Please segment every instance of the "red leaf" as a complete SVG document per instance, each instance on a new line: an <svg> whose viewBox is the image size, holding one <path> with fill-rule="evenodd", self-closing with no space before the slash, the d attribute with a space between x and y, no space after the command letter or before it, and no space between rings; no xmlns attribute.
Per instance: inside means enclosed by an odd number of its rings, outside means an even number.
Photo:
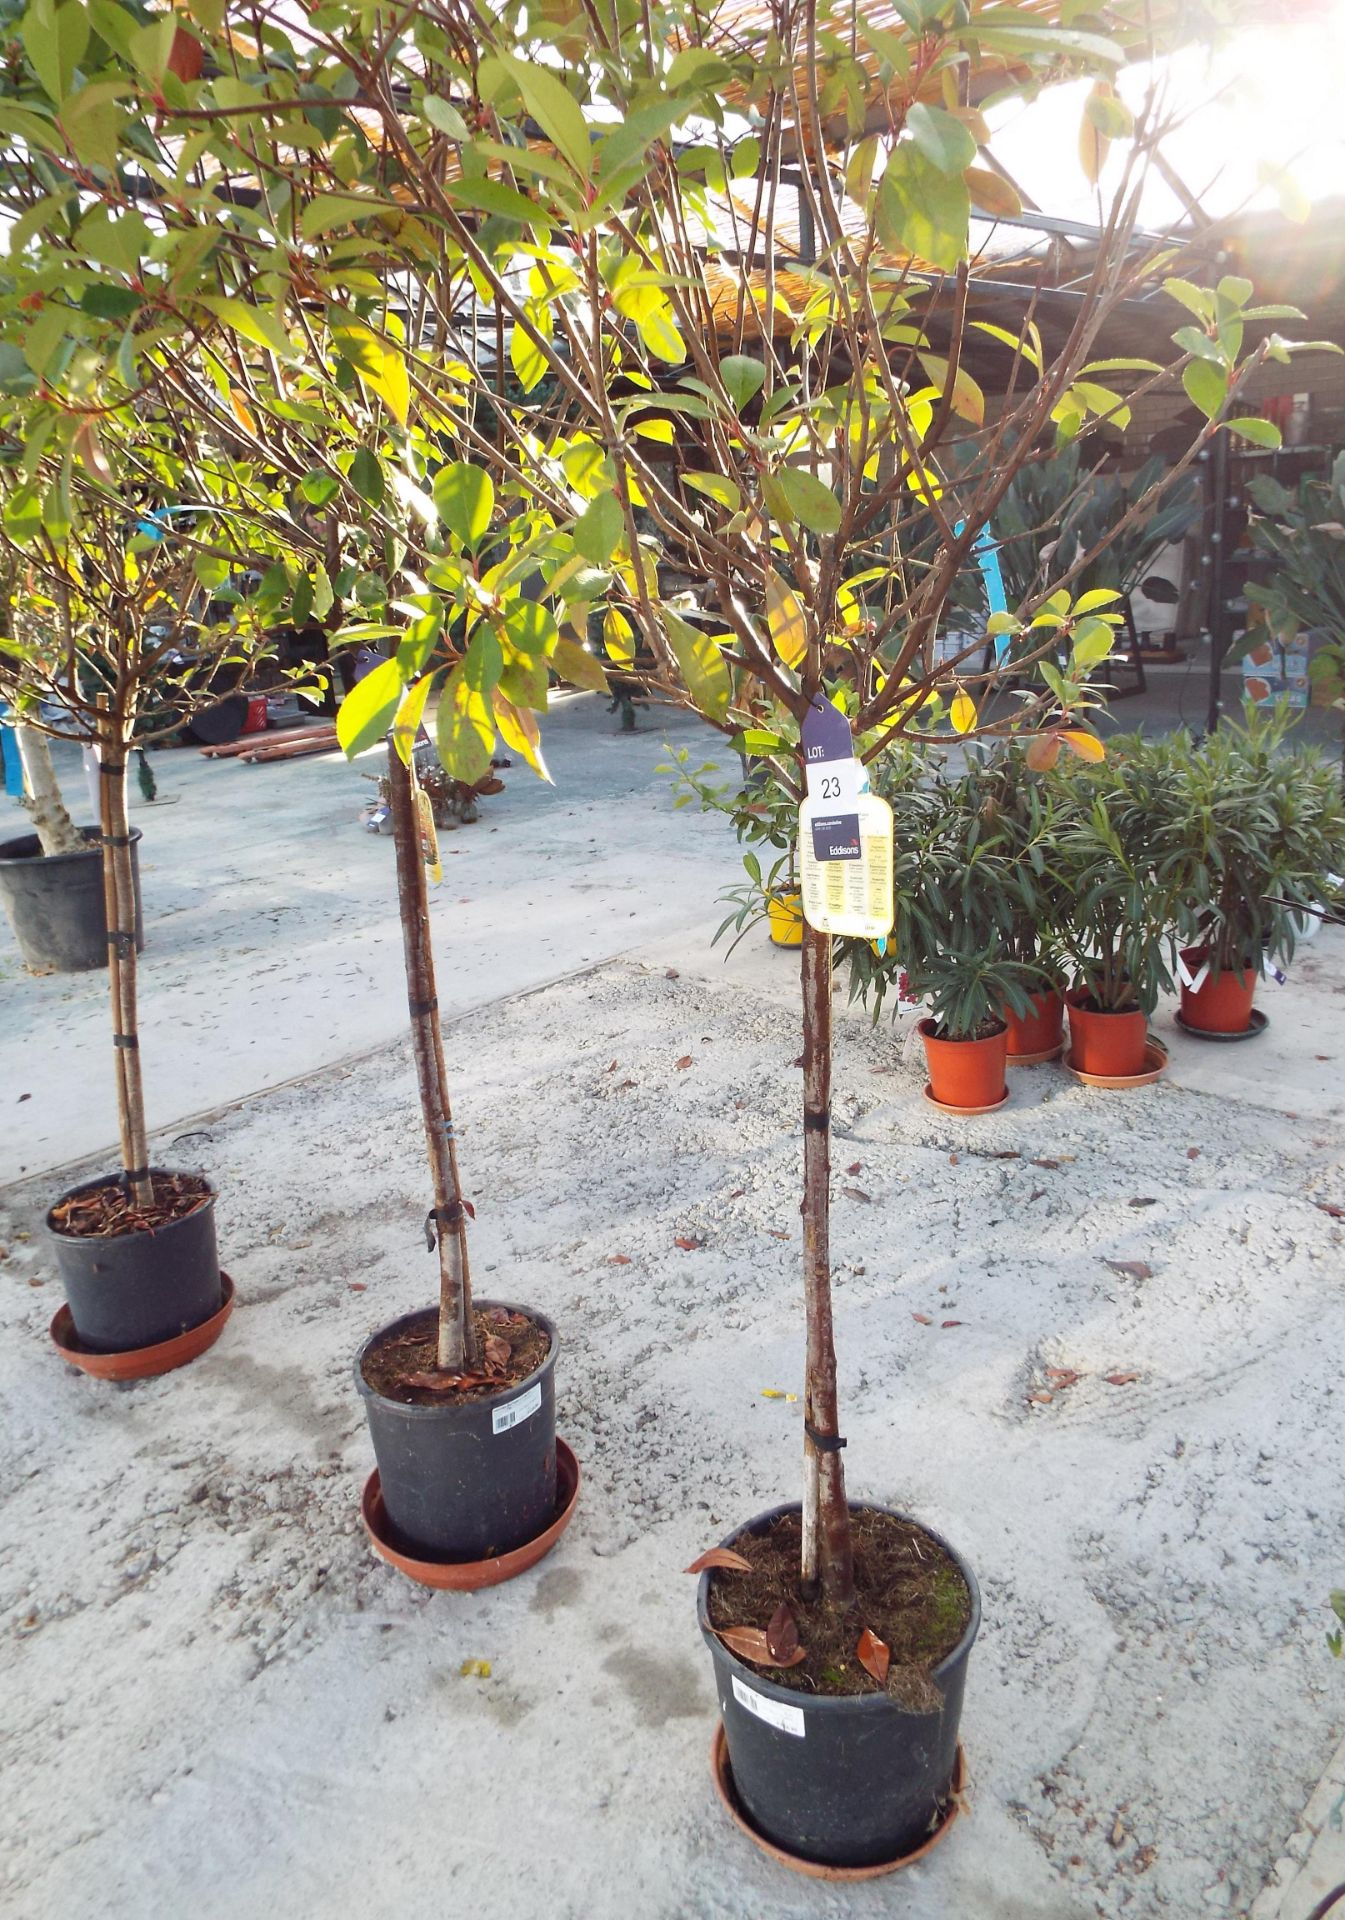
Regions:
<svg viewBox="0 0 1345 1920"><path fill-rule="evenodd" d="M746 1190L740 1188L735 1190L728 1196L728 1200L732 1201L744 1196Z"/></svg>
<svg viewBox="0 0 1345 1920"><path fill-rule="evenodd" d="M357 1292L361 1292L367 1290L367 1283L358 1282L348 1283L348 1290Z"/></svg>
<svg viewBox="0 0 1345 1920"><path fill-rule="evenodd" d="M804 1055L800 1054L791 1063L794 1068L801 1068L804 1064Z"/></svg>
<svg viewBox="0 0 1345 1920"><path fill-rule="evenodd" d="M1142 1261L1117 1261L1105 1258L1103 1263L1116 1273L1139 1280L1144 1280L1153 1277L1153 1269Z"/></svg>
<svg viewBox="0 0 1345 1920"><path fill-rule="evenodd" d="M637 1083L634 1079L628 1078L617 1084L616 1090L621 1091L637 1085Z"/></svg>
<svg viewBox="0 0 1345 1920"><path fill-rule="evenodd" d="M477 1385L496 1385L487 1375L471 1372L441 1372L434 1370L425 1370L403 1376L403 1385L433 1392L446 1392Z"/></svg>
<svg viewBox="0 0 1345 1920"><path fill-rule="evenodd" d="M730 1549L715 1547L706 1551L684 1570L687 1574L698 1574L703 1571L714 1568L749 1572L753 1570L749 1561Z"/></svg>
<svg viewBox="0 0 1345 1920"><path fill-rule="evenodd" d="M1081 1376L1078 1372L1072 1369L1047 1366L1043 1369L1048 1378L1052 1380L1058 1388L1062 1390L1071 1386L1077 1382Z"/></svg>
<svg viewBox="0 0 1345 1920"><path fill-rule="evenodd" d="M740 1657L758 1665L784 1667L797 1665L806 1658L804 1650L799 1646L789 1659L776 1659L770 1653L765 1632L760 1629L745 1627L715 1628L719 1637L729 1649Z"/></svg>
<svg viewBox="0 0 1345 1920"><path fill-rule="evenodd" d="M799 1651L799 1638L796 1624L787 1603L783 1601L777 1606L765 1630L766 1643L772 1658L780 1665L791 1665Z"/></svg>
<svg viewBox="0 0 1345 1920"><path fill-rule="evenodd" d="M1345 1206L1320 1201L1314 1203L1316 1207L1334 1219L1345 1219Z"/></svg>
<svg viewBox="0 0 1345 1920"><path fill-rule="evenodd" d="M1134 1372L1108 1374L1104 1377L1108 1384L1116 1386L1123 1386L1137 1382L1141 1376Z"/></svg>
<svg viewBox="0 0 1345 1920"><path fill-rule="evenodd" d="M959 1319L946 1319L941 1322L941 1328L946 1329L959 1327L966 1324Z"/></svg>
<svg viewBox="0 0 1345 1920"><path fill-rule="evenodd" d="M913 1312L912 1317L915 1321L922 1325L928 1326L932 1325L932 1321L931 1317L925 1314L917 1312Z"/></svg>
<svg viewBox="0 0 1345 1920"><path fill-rule="evenodd" d="M948 1164L951 1166L956 1166L960 1164L960 1156L956 1153L950 1153L948 1156Z"/></svg>
<svg viewBox="0 0 1345 1920"><path fill-rule="evenodd" d="M1053 1399L1052 1393L1045 1391L1037 1391L1026 1396L1030 1402L1038 1404L1050 1404Z"/></svg>
<svg viewBox="0 0 1345 1920"><path fill-rule="evenodd" d="M610 1074L616 1070L619 1064L618 1060L613 1060L605 1071Z"/></svg>
<svg viewBox="0 0 1345 1920"><path fill-rule="evenodd" d="M846 1170L847 1174L853 1176L857 1175L861 1172L862 1164L859 1160L847 1166Z"/></svg>
<svg viewBox="0 0 1345 1920"><path fill-rule="evenodd" d="M623 1266L632 1264L631 1257L621 1254L617 1254L609 1257L608 1264L614 1264Z"/></svg>
<svg viewBox="0 0 1345 1920"><path fill-rule="evenodd" d="M1036 736L1029 741L1025 756L1026 764L1033 771L1048 771L1053 768L1062 748L1060 738L1056 733L1045 733Z"/></svg>
<svg viewBox="0 0 1345 1920"><path fill-rule="evenodd" d="M842 1192L848 1196L865 1203L872 1203L872 1196L861 1188L847 1185L842 1188Z"/></svg>
<svg viewBox="0 0 1345 1920"><path fill-rule="evenodd" d="M475 1220L476 1217L474 1205L468 1200L464 1198L462 1202L463 1209L471 1219Z"/></svg>
<svg viewBox="0 0 1345 1920"><path fill-rule="evenodd" d="M1030 1194L1028 1205L1045 1196L1046 1189L1036 1189Z"/></svg>
<svg viewBox="0 0 1345 1920"><path fill-rule="evenodd" d="M885 1685L890 1663L890 1648L867 1627L861 1635L857 1645L856 1652L859 1662L881 1687Z"/></svg>
<svg viewBox="0 0 1345 1920"><path fill-rule="evenodd" d="M702 1243L698 1238L679 1236L675 1240L675 1244L680 1250L689 1251L700 1249Z"/></svg>
<svg viewBox="0 0 1345 1920"><path fill-rule="evenodd" d="M684 1070L689 1068L693 1063L693 1056L687 1055L678 1059L676 1066L676 1070Z"/></svg>
<svg viewBox="0 0 1345 1920"><path fill-rule="evenodd" d="M1200 1157L1201 1152L1201 1148L1197 1147L1189 1147L1186 1156L1190 1161Z"/></svg>
<svg viewBox="0 0 1345 1920"><path fill-rule="evenodd" d="M782 1241L787 1241L789 1237L788 1232L784 1230L770 1229L765 1230L770 1236Z"/></svg>

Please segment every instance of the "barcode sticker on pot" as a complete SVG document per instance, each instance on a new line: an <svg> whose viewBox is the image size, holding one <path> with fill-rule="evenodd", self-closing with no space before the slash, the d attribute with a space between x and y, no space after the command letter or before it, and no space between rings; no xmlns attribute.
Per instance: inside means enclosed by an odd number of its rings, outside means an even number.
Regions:
<svg viewBox="0 0 1345 1920"><path fill-rule="evenodd" d="M542 1401L542 1386L538 1383L513 1401L494 1410L492 1417L493 1433L497 1435L510 1430L529 1418L540 1408Z"/></svg>
<svg viewBox="0 0 1345 1920"><path fill-rule="evenodd" d="M802 1738L806 1736L805 1719L802 1710L762 1695L742 1682L736 1674L731 1676L733 1693L738 1702L750 1713L770 1725L793 1736Z"/></svg>

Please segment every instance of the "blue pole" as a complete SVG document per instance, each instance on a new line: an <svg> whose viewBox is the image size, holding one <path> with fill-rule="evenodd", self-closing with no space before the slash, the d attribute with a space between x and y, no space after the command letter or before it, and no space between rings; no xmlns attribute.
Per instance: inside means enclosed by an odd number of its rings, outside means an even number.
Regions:
<svg viewBox="0 0 1345 1920"><path fill-rule="evenodd" d="M0 702L0 763L3 767L3 782L5 795L20 801L24 793L23 770L18 748L17 734L14 728L4 717L10 710L4 702Z"/></svg>

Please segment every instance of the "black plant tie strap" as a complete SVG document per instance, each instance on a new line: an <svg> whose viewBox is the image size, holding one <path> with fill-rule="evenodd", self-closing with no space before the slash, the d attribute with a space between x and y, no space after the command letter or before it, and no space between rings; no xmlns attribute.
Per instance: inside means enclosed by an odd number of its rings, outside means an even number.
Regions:
<svg viewBox="0 0 1345 1920"><path fill-rule="evenodd" d="M124 1170L121 1177L124 1184L131 1186L148 1179L150 1175L150 1169L147 1167L130 1170Z"/></svg>
<svg viewBox="0 0 1345 1920"><path fill-rule="evenodd" d="M129 933L120 931L109 931L107 935L107 942L116 952L119 958L126 958L132 953L134 942L133 936Z"/></svg>
<svg viewBox="0 0 1345 1920"><path fill-rule="evenodd" d="M123 775L126 769L125 761L118 763L99 760L99 773L101 777L115 778Z"/></svg>
<svg viewBox="0 0 1345 1920"><path fill-rule="evenodd" d="M138 1049L139 1043L137 1036L117 1033L113 1037L113 1042L115 1047L127 1049Z"/></svg>
<svg viewBox="0 0 1345 1920"><path fill-rule="evenodd" d="M436 995L426 999L408 1001L409 1010L413 1018L425 1016L437 1010L439 1004Z"/></svg>
<svg viewBox="0 0 1345 1920"><path fill-rule="evenodd" d="M805 1421L805 1433L817 1451L825 1454L838 1453L848 1445L847 1439L834 1435L821 1434Z"/></svg>
<svg viewBox="0 0 1345 1920"><path fill-rule="evenodd" d="M461 1201L453 1201L444 1206L430 1209L425 1218L424 1228L428 1250L434 1251L438 1242L436 1231L436 1222L441 1227L455 1229L460 1225L463 1218L464 1210Z"/></svg>
<svg viewBox="0 0 1345 1920"><path fill-rule="evenodd" d="M100 836L101 844L105 846L125 848L129 848L133 843L134 838L133 834L119 835L104 835Z"/></svg>
<svg viewBox="0 0 1345 1920"><path fill-rule="evenodd" d="M830 1122L829 1108L817 1111L804 1111L804 1131L825 1131L829 1128Z"/></svg>

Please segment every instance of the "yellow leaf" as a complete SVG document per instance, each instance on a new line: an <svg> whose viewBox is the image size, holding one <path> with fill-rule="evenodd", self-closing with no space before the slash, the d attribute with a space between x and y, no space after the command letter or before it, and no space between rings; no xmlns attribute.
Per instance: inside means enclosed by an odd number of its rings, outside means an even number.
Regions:
<svg viewBox="0 0 1345 1920"><path fill-rule="evenodd" d="M493 696L494 711L499 733L507 744L520 754L537 775L548 783L553 783L541 751L539 727L535 715L525 709L520 709L497 689Z"/></svg>
<svg viewBox="0 0 1345 1920"><path fill-rule="evenodd" d="M515 324L510 341L510 361L525 393L530 393L540 382L547 370L548 362L545 354L521 326Z"/></svg>
<svg viewBox="0 0 1345 1920"><path fill-rule="evenodd" d="M782 1400L786 1398L784 1390L772 1388L761 1389L761 1397L774 1400Z"/></svg>
<svg viewBox="0 0 1345 1920"><path fill-rule="evenodd" d="M1105 760L1105 748L1101 740L1087 732L1075 729L1062 729L1059 736L1079 758L1092 762L1100 762Z"/></svg>
<svg viewBox="0 0 1345 1920"><path fill-rule="evenodd" d="M404 765L410 766L415 738L421 722L430 686L430 677L425 675L406 691L397 712L393 728L393 738L398 754Z"/></svg>
<svg viewBox="0 0 1345 1920"><path fill-rule="evenodd" d="M492 1674L492 1665L490 1661L482 1659L465 1659L460 1666L460 1677L490 1678Z"/></svg>
<svg viewBox="0 0 1345 1920"><path fill-rule="evenodd" d="M951 724L959 734L967 734L976 724L978 715L975 701L960 687L951 704L949 712Z"/></svg>
<svg viewBox="0 0 1345 1920"><path fill-rule="evenodd" d="M773 569L767 573L765 585L765 604L767 621L774 648L788 667L797 668L807 653L806 615L802 602Z"/></svg>
<svg viewBox="0 0 1345 1920"><path fill-rule="evenodd" d="M619 666L633 666L635 655L633 640L634 630L628 618L618 608L609 608L603 618L603 639L607 653Z"/></svg>
<svg viewBox="0 0 1345 1920"><path fill-rule="evenodd" d="M1080 127L1079 138L1079 156L1082 169L1091 186L1097 184L1108 154L1111 142L1085 111ZM1113 91L1106 82L1096 82L1093 90L1094 94L1108 95Z"/></svg>
<svg viewBox="0 0 1345 1920"><path fill-rule="evenodd" d="M230 388L229 397L231 409L244 430L255 437L257 433L257 422L246 402L236 388Z"/></svg>

